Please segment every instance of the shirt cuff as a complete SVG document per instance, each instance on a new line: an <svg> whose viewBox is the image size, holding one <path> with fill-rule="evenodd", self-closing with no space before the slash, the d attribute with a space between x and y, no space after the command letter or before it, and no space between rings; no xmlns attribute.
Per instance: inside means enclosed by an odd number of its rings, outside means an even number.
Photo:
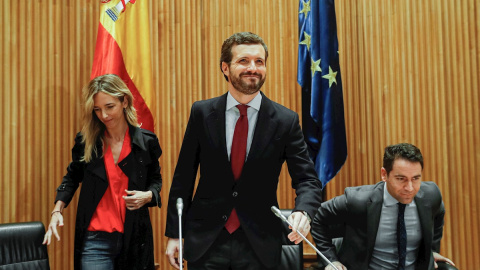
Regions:
<svg viewBox="0 0 480 270"><path fill-rule="evenodd" d="M302 211L302 213L306 216L309 223L311 223L311 219L309 215L306 211Z"/></svg>

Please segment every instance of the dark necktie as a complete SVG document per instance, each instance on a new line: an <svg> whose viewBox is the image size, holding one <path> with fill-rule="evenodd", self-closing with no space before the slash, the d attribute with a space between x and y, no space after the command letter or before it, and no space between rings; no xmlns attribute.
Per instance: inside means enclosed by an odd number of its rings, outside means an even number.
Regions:
<svg viewBox="0 0 480 270"><path fill-rule="evenodd" d="M246 156L246 148L247 144L248 128L247 105L240 104L236 106L240 112L240 116L236 122L234 134L232 142L230 159L231 163L232 170L234 177L235 181L239 179L242 171ZM235 208L234 208L227 221L225 225L227 231L231 234L239 228L240 224Z"/></svg>
<svg viewBox="0 0 480 270"><path fill-rule="evenodd" d="M399 258L398 265L398 270L404 270L405 268L406 254L406 250L407 236L405 224L404 215L406 205L401 203L398 203L398 209L397 230L397 238L398 254Z"/></svg>

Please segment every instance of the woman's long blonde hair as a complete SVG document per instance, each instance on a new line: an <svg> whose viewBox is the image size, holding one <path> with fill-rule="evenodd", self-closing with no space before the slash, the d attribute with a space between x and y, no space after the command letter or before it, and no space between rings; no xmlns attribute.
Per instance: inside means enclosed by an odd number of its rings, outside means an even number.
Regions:
<svg viewBox="0 0 480 270"><path fill-rule="evenodd" d="M133 106L133 95L121 78L113 74L105 74L97 77L90 81L82 90L84 106L83 120L83 124L81 132L82 136L82 142L85 146L84 155L81 161L90 162L93 156L98 154L96 143L99 137L103 144L105 126L98 118L93 110L94 106L94 97L97 93L102 92L117 98L123 103L125 97L129 103L124 110L125 117L128 123L133 126L138 126L136 110Z"/></svg>

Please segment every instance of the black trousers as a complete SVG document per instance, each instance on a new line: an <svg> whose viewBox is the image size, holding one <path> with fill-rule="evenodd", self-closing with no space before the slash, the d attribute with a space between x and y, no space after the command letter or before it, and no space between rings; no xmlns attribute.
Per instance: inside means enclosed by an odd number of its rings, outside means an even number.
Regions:
<svg viewBox="0 0 480 270"><path fill-rule="evenodd" d="M223 229L219 236L203 256L198 260L194 262L188 262L188 270L271 270L276 268L266 268L261 262L251 246L243 230L240 228L231 235L226 229Z"/></svg>

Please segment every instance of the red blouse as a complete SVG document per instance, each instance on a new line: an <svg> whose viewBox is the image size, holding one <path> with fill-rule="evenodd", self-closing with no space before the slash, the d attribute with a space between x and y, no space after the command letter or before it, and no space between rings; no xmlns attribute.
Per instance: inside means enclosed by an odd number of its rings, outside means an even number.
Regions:
<svg viewBox="0 0 480 270"><path fill-rule="evenodd" d="M127 195L125 191L128 187L128 177L123 172L117 164L122 160L131 152L131 140L128 129L127 129L118 162L115 164L110 146L107 147L104 152L104 162L109 185L105 193L99 203L95 211L88 227L88 231L97 231L114 232L116 231L122 233L124 232L124 227L126 208L126 204L123 196Z"/></svg>

